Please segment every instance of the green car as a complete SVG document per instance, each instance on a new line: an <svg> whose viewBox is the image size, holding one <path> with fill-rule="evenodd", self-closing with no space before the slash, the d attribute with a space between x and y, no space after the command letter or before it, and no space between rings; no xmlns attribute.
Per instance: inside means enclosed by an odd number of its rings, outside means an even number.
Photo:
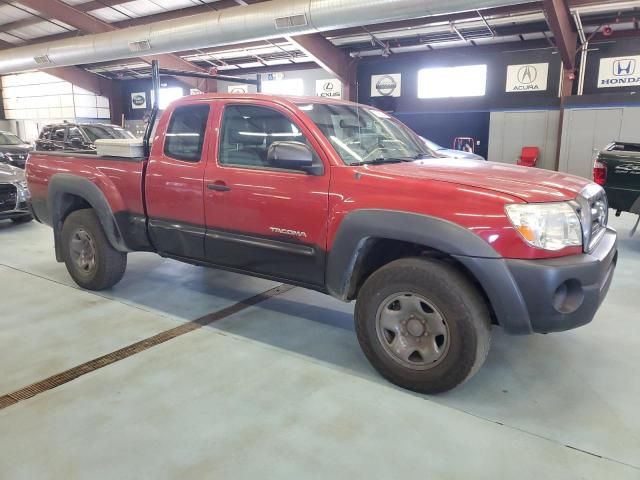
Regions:
<svg viewBox="0 0 640 480"><path fill-rule="evenodd" d="M613 142L598 153L595 159L593 173L594 181L604 187L609 201L609 207L615 210L618 217L621 212L628 212L639 215L638 220L631 232L633 236L640 221L640 144L623 142Z"/></svg>

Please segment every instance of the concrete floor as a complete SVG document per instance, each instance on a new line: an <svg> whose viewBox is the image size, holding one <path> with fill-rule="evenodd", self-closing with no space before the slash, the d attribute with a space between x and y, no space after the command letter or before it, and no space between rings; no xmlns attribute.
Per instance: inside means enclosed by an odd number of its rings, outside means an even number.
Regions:
<svg viewBox="0 0 640 480"><path fill-rule="evenodd" d="M609 295L593 323L574 331L544 336L508 337L497 328L486 365L469 383L447 394L427 398L390 386L373 371L358 348L351 317L353 307L298 288L198 330L169 341L0 411L0 479L259 478L413 478L640 479L640 283L640 236L628 239L632 216L611 220L620 229L620 261ZM125 279L113 290L99 294L80 291L53 257L51 230L38 224L16 225L0 222L0 396L273 287L276 283L177 263L149 254L131 254Z"/></svg>

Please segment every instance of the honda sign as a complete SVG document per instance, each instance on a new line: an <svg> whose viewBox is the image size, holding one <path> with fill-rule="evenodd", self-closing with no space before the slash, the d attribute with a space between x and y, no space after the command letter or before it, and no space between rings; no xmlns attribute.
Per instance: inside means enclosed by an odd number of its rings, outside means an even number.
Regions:
<svg viewBox="0 0 640 480"><path fill-rule="evenodd" d="M618 57L602 58L600 61L598 81L598 88L605 88L631 86L640 87L640 56L630 56L626 57Z"/></svg>

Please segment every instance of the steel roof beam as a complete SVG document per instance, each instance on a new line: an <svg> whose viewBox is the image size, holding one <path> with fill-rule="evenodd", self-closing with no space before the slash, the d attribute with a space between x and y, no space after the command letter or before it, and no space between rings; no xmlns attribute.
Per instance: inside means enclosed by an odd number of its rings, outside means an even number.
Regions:
<svg viewBox="0 0 640 480"><path fill-rule="evenodd" d="M352 58L346 53L334 45L322 35L318 33L287 37L288 40L296 46L322 68L329 73L337 77L343 84L346 91L346 99L353 99L355 96L355 64L357 59Z"/></svg>
<svg viewBox="0 0 640 480"><path fill-rule="evenodd" d="M546 19L550 29L554 37L555 44L560 54L565 70L575 70L575 59L577 48L577 34L574 29L571 14L568 6L565 0L543 0L543 8Z"/></svg>

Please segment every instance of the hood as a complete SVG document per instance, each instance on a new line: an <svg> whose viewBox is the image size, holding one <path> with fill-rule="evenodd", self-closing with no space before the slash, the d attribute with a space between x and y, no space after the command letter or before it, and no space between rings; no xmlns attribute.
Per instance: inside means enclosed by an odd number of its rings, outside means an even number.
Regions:
<svg viewBox="0 0 640 480"><path fill-rule="evenodd" d="M436 151L436 153L443 157L459 159L485 160L485 158L481 156L474 153L457 150L443 148Z"/></svg>
<svg viewBox="0 0 640 480"><path fill-rule="evenodd" d="M581 190L591 182L587 179L564 173L537 168L525 167L493 162L480 162L476 160L460 159L454 162L445 158L426 159L413 162L377 165L367 166L377 173L383 173L388 176L403 177L419 180L433 180L452 183L494 191L516 197L526 202L538 202L561 201L574 199Z"/></svg>
<svg viewBox="0 0 640 480"><path fill-rule="evenodd" d="M0 163L0 183L12 183L25 180L25 175L24 170L6 164Z"/></svg>
<svg viewBox="0 0 640 480"><path fill-rule="evenodd" d="M29 153L32 149L31 145L27 144L15 145L4 145L0 144L0 152L4 153L17 154L24 154Z"/></svg>

